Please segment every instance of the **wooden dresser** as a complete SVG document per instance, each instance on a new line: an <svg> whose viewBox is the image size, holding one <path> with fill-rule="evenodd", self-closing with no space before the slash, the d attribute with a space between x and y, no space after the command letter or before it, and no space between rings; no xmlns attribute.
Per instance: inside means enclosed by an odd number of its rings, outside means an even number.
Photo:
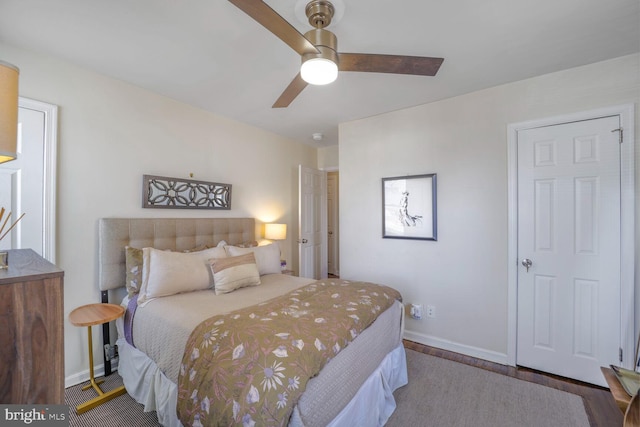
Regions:
<svg viewBox="0 0 640 427"><path fill-rule="evenodd" d="M64 404L64 389L63 280L64 272L30 249L9 250L8 269L0 270L0 404Z"/></svg>

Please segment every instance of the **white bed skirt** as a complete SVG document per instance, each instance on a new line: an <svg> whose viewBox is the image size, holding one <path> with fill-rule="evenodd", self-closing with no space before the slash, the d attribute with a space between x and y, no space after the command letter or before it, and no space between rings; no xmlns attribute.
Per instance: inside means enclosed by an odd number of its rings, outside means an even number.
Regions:
<svg viewBox="0 0 640 427"><path fill-rule="evenodd" d="M329 425L333 427L346 426L383 426L396 408L393 391L408 383L405 351L401 342L395 349L388 353L376 370L371 374L350 402L334 419ZM129 395L144 406L144 412L156 411L160 424L166 427L183 427L176 414L177 398L177 385L167 378L150 358L142 352L129 344L122 337L117 342L120 357L118 369ZM291 417L289 427L305 427L296 406Z"/></svg>

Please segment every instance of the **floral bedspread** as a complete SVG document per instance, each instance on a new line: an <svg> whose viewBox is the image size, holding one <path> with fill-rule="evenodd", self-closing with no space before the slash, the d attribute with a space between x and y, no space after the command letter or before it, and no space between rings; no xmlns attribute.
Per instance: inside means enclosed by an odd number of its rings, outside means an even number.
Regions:
<svg viewBox="0 0 640 427"><path fill-rule="evenodd" d="M294 407L305 388L308 380L317 375L326 363L353 340L396 300L402 300L399 292L392 288L370 283L327 279L316 282L264 303L205 320L192 333L186 345L178 381L178 416L184 426L279 426L287 424Z"/></svg>

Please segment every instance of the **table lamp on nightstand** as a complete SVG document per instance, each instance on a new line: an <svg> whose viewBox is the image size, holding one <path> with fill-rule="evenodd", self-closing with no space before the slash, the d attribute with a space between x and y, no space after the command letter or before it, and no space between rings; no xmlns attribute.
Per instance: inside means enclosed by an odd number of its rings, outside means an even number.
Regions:
<svg viewBox="0 0 640 427"><path fill-rule="evenodd" d="M265 233L264 238L270 240L286 240L286 234L287 224L267 223L265 226Z"/></svg>
<svg viewBox="0 0 640 427"><path fill-rule="evenodd" d="M286 236L287 224L270 223L266 223L265 226L265 231L264 235L265 239L275 241L279 245L277 241L282 240L286 240ZM283 271L286 270L286 261L281 260L281 268Z"/></svg>

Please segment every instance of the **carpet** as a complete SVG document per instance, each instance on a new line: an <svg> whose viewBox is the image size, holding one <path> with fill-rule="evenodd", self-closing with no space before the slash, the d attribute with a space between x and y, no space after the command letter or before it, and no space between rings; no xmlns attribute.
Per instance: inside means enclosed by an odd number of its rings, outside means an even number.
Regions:
<svg viewBox="0 0 640 427"><path fill-rule="evenodd" d="M430 427L585 427L590 426L581 396L505 376L441 358L427 355L407 349L409 384L395 391L397 407L386 427L405 427L409 426ZM126 394L118 397L81 415L75 414L75 406L96 396L93 390L81 391L82 384L65 389L65 403L70 405L69 423L71 427L159 427L155 412L145 413L143 407ZM101 386L104 391L112 390L122 384L121 377L116 373L107 378ZM359 426L355 420L352 426Z"/></svg>
<svg viewBox="0 0 640 427"><path fill-rule="evenodd" d="M589 423L582 398L577 395L509 377L474 367L406 349L407 355L409 385L396 390L394 394L398 406L387 423L387 427L424 426L443 427L447 426L464 427L589 427Z"/></svg>
<svg viewBox="0 0 640 427"><path fill-rule="evenodd" d="M75 407L80 404L97 396L96 392L92 389L84 391L80 390L85 383L67 388L65 392L65 404L69 405L69 427L76 427L156 427L160 426L155 412L143 412L143 405L138 403L127 394L122 395L80 415L76 414ZM122 385L122 379L116 372L104 378L105 382L99 385L105 393Z"/></svg>

